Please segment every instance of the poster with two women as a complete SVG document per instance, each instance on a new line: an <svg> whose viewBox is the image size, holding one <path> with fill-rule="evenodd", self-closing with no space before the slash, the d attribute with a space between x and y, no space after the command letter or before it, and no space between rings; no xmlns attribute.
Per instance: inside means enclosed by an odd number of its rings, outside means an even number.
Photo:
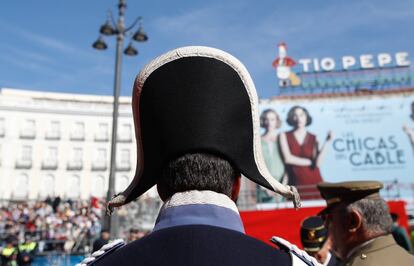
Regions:
<svg viewBox="0 0 414 266"><path fill-rule="evenodd" d="M303 200L320 199L316 184L323 181L334 182L353 180L380 180L387 186L398 183L401 187L414 181L414 90L388 91L359 94L337 95L276 97L269 100L262 100L260 106L260 118L262 150L267 166L274 177L283 183L297 186ZM265 191L257 190L257 203L271 202L275 199Z"/></svg>

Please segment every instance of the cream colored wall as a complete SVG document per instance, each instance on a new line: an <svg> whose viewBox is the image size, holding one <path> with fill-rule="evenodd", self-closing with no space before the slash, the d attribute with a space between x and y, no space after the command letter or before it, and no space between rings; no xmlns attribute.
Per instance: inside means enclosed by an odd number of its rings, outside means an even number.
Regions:
<svg viewBox="0 0 414 266"><path fill-rule="evenodd" d="M99 183L93 179L99 176L104 177L104 194L106 194L109 172L112 117L112 97L104 96L91 96L23 91L19 90L1 89L0 94L0 119L4 119L5 136L0 137L0 198L7 199L16 195L16 183L19 175L24 174L28 175L28 198L35 199L39 197L42 185L42 178L47 175L54 175L54 184L49 184L55 196L67 197L70 191L70 176L77 175L80 179L80 197L84 199L90 197ZM133 122L130 103L130 98L121 97L120 102L120 116L118 122L118 134L122 124L126 123L131 124L131 142L117 142L117 155L119 159L121 149L130 149L130 168L126 171L117 171L116 180L127 176L128 184L132 179L135 172L136 158L136 149ZM28 145L32 147L32 166L27 169L16 168L16 162L19 158L22 145ZM42 169L42 163L49 146L57 147L58 169ZM83 166L81 170L67 170L67 164L71 158L72 149L76 147L83 148L83 156L82 160ZM92 164L95 159L95 151L99 148L106 148L106 170L92 170ZM35 137L31 139L22 139L19 134L27 119L35 120ZM60 121L60 140L49 140L44 137L49 128L50 121ZM75 122L84 122L85 136L83 141L71 140L71 133ZM99 130L99 123L108 123L108 141L95 141L95 136ZM125 187L125 177L122 181Z"/></svg>

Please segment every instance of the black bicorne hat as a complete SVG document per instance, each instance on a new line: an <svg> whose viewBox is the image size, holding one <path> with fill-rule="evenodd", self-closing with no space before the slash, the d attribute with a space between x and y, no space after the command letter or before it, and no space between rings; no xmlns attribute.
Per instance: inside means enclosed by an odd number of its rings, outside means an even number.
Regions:
<svg viewBox="0 0 414 266"><path fill-rule="evenodd" d="M168 161L186 153L201 152L216 154L227 160L245 176L254 182L293 200L295 207L300 207L300 200L296 188L280 184L269 172L263 159L260 138L257 93L251 77L242 63L228 53L210 47L192 46L173 50L156 58L142 69L135 80L132 102L137 148L137 167L135 177L127 189L113 198L109 203L109 209L126 204L140 196L157 183L163 167Z"/></svg>

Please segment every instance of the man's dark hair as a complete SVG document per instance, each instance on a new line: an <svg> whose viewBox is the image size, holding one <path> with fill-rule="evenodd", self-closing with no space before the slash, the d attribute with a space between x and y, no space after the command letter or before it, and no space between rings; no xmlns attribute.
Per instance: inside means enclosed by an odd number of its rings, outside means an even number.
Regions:
<svg viewBox="0 0 414 266"><path fill-rule="evenodd" d="M204 153L189 153L170 161L164 168L161 176L158 182L158 186L161 186L164 195L167 199L177 192L182 192L192 190L210 190L230 196L231 194L234 181L240 174L228 161L219 157L218 156Z"/></svg>
<svg viewBox="0 0 414 266"><path fill-rule="evenodd" d="M294 113L296 109L301 109L305 114L307 119L306 122L306 126L310 125L312 122L312 118L309 113L307 109L301 106L294 106L288 111L287 118L287 124L296 128L297 127L297 123L294 119Z"/></svg>

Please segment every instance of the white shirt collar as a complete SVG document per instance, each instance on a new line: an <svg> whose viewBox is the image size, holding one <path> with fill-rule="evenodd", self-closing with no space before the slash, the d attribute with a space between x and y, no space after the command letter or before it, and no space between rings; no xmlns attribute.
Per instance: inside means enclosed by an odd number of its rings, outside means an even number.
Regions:
<svg viewBox="0 0 414 266"><path fill-rule="evenodd" d="M189 191L176 193L169 199L164 202L162 209L184 205L197 204L210 204L219 206L227 208L239 214L238 209L234 201L227 196L223 194L212 191L206 190L201 191L195 190Z"/></svg>

